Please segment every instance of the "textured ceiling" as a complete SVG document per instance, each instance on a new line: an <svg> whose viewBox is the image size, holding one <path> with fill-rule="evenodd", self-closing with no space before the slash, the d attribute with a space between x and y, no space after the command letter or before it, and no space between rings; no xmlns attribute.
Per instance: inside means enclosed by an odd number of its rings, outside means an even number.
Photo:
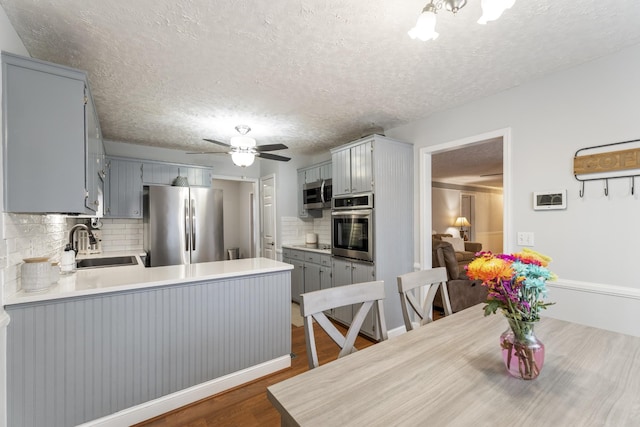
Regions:
<svg viewBox="0 0 640 427"><path fill-rule="evenodd" d="M480 186L495 188L503 188L503 143L501 137L484 141L460 148L439 153L432 155L432 177L433 181L452 184Z"/></svg>
<svg viewBox="0 0 640 427"><path fill-rule="evenodd" d="M439 40L424 43L406 36L427 0L382 1L324 0L282 0L260 1L236 0L121 0L99 1L75 0L0 0L1 4L32 57L87 70L105 139L191 151L211 148L202 138L227 140L235 134L234 125L249 124L258 143L283 143L291 147L290 153L315 154L359 137L372 126L391 128L515 86L554 71L589 60L640 42L640 1L564 0L520 0L497 21L484 26L474 23L480 15L480 0L472 0L456 15L441 10L438 23Z"/></svg>

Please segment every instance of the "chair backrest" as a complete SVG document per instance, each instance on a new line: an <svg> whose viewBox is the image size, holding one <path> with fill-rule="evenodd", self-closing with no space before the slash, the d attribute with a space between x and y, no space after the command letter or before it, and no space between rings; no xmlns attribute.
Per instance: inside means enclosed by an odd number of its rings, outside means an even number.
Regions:
<svg viewBox="0 0 640 427"><path fill-rule="evenodd" d="M449 315L452 313L446 284L447 278L447 273L445 267L439 267L435 268L422 270L405 274L397 277L398 289L401 301L401 305L406 329L409 331L414 328L410 313L410 309L420 320L419 325L422 326L433 321L432 311L433 309L433 303L438 287L441 287L441 293L443 300L445 315ZM418 293L422 293L422 303L420 303Z"/></svg>
<svg viewBox="0 0 640 427"><path fill-rule="evenodd" d="M373 308L375 312L376 324L382 341L388 338L382 300L385 298L384 281L374 281L336 287L301 294L301 302L300 307L304 322L306 344L309 366L312 369L319 366L313 327L314 319L320 326L341 349L337 358L342 357L356 351L354 344L363 323L369 311ZM323 311L352 304L361 304L347 332L344 336L326 316Z"/></svg>

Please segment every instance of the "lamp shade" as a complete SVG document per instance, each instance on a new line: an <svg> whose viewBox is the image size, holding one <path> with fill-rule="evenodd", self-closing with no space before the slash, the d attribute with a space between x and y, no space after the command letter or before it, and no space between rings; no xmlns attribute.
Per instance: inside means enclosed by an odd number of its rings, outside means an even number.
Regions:
<svg viewBox="0 0 640 427"><path fill-rule="evenodd" d="M435 7L429 8L433 4L428 4L418 18L416 25L408 33L412 39L419 39L423 41L434 40L440 35L435 31L436 19Z"/></svg>
<svg viewBox="0 0 640 427"><path fill-rule="evenodd" d="M453 226L458 227L467 227L471 225L467 219L466 217L458 217L454 222Z"/></svg>

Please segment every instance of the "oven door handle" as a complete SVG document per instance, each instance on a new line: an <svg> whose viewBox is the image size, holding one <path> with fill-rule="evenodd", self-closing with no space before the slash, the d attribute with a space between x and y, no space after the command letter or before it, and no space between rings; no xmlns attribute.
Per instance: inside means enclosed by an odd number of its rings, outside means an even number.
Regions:
<svg viewBox="0 0 640 427"><path fill-rule="evenodd" d="M338 210L332 211L332 216L340 216L361 217L366 217L371 215L372 211L371 209L363 209L359 210Z"/></svg>

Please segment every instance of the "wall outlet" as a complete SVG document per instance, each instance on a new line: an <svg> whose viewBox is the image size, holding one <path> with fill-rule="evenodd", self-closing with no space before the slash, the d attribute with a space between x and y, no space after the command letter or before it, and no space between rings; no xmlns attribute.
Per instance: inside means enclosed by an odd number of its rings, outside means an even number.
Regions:
<svg viewBox="0 0 640 427"><path fill-rule="evenodd" d="M522 246L534 246L534 233L532 232L517 232L517 245Z"/></svg>

